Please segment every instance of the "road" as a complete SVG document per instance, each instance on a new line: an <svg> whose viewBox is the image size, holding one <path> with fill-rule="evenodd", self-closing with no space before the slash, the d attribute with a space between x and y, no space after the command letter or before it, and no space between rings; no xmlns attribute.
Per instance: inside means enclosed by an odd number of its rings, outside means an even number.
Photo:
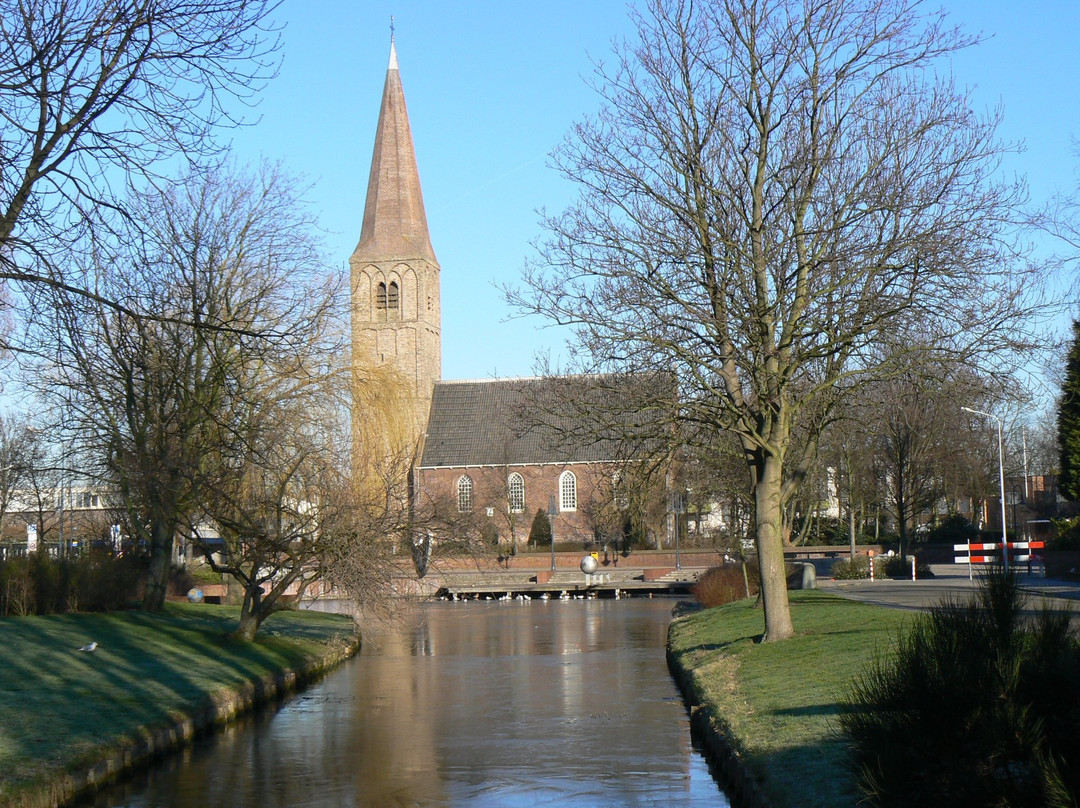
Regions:
<svg viewBox="0 0 1080 808"><path fill-rule="evenodd" d="M970 598L978 584L978 572L974 581L969 580L966 566L934 565L934 577L921 580L866 580L850 581L818 578L818 588L852 599L888 607L912 610L924 610L949 598L960 601ZM1033 611L1046 602L1051 608L1072 611L1074 624L1080 622L1080 582L1051 579L1025 575L1021 579L1022 586L1030 595L1028 611Z"/></svg>

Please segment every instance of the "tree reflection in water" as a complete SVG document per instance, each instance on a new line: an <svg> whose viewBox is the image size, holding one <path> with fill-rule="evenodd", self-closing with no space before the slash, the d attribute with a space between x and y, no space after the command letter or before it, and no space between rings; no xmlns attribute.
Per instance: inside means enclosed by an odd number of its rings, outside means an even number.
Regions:
<svg viewBox="0 0 1080 808"><path fill-rule="evenodd" d="M429 603L415 606L394 623L365 626L362 653L322 682L275 710L254 716L88 803L98 806L259 806L558 806L654 805L716 808L728 804L700 755L692 748L685 710L665 666L664 649L672 602L661 600Z"/></svg>

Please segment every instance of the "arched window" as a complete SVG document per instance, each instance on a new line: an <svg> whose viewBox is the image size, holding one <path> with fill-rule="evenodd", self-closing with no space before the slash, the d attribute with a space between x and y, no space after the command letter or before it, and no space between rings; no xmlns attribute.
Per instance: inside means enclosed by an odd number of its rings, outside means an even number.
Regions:
<svg viewBox="0 0 1080 808"><path fill-rule="evenodd" d="M376 310L385 311L387 307L388 297L387 286L385 282L381 282L376 287L375 306Z"/></svg>
<svg viewBox="0 0 1080 808"><path fill-rule="evenodd" d="M472 510L473 504L473 480L467 475L462 475L457 482L457 490L458 510L461 512L468 512Z"/></svg>
<svg viewBox="0 0 1080 808"><path fill-rule="evenodd" d="M398 284L395 282L390 282L387 292L387 308L393 310L399 309L400 305L400 296Z"/></svg>
<svg viewBox="0 0 1080 808"><path fill-rule="evenodd" d="M508 499L509 512L513 513L523 513L525 509L525 489L524 480L521 474L515 472L509 475L507 483Z"/></svg>
<svg viewBox="0 0 1080 808"><path fill-rule="evenodd" d="M559 481L560 511L576 511L577 505L577 486L576 477L572 471L565 471L560 476Z"/></svg>
<svg viewBox="0 0 1080 808"><path fill-rule="evenodd" d="M621 471L615 471L612 476L612 493L614 505L621 510L627 509L629 505L629 501L627 487L623 479Z"/></svg>

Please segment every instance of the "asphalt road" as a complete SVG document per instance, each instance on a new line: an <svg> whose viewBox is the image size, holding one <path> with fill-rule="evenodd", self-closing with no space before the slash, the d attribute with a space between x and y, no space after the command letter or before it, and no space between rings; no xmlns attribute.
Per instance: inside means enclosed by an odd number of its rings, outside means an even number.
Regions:
<svg viewBox="0 0 1080 808"><path fill-rule="evenodd" d="M919 580L870 580L848 581L818 578L818 588L852 599L888 607L912 610L924 610L948 598L959 601L969 599L978 585L978 571L974 581L969 579L966 566L936 565L932 568L935 577ZM1022 575L1021 585L1029 594L1029 611L1034 611L1045 603L1055 610L1071 610L1074 614L1074 623L1080 622L1080 582L1050 579L1027 575Z"/></svg>

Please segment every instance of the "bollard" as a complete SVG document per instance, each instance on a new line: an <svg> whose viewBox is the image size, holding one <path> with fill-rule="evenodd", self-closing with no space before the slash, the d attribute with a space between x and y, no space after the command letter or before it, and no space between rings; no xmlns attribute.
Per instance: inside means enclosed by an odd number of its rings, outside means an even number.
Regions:
<svg viewBox="0 0 1080 808"><path fill-rule="evenodd" d="M916 560L914 556L912 556L911 561L911 580L914 581L916 580Z"/></svg>
<svg viewBox="0 0 1080 808"><path fill-rule="evenodd" d="M870 580L873 581L875 580L874 567L874 557L872 552L869 557L869 564Z"/></svg>

